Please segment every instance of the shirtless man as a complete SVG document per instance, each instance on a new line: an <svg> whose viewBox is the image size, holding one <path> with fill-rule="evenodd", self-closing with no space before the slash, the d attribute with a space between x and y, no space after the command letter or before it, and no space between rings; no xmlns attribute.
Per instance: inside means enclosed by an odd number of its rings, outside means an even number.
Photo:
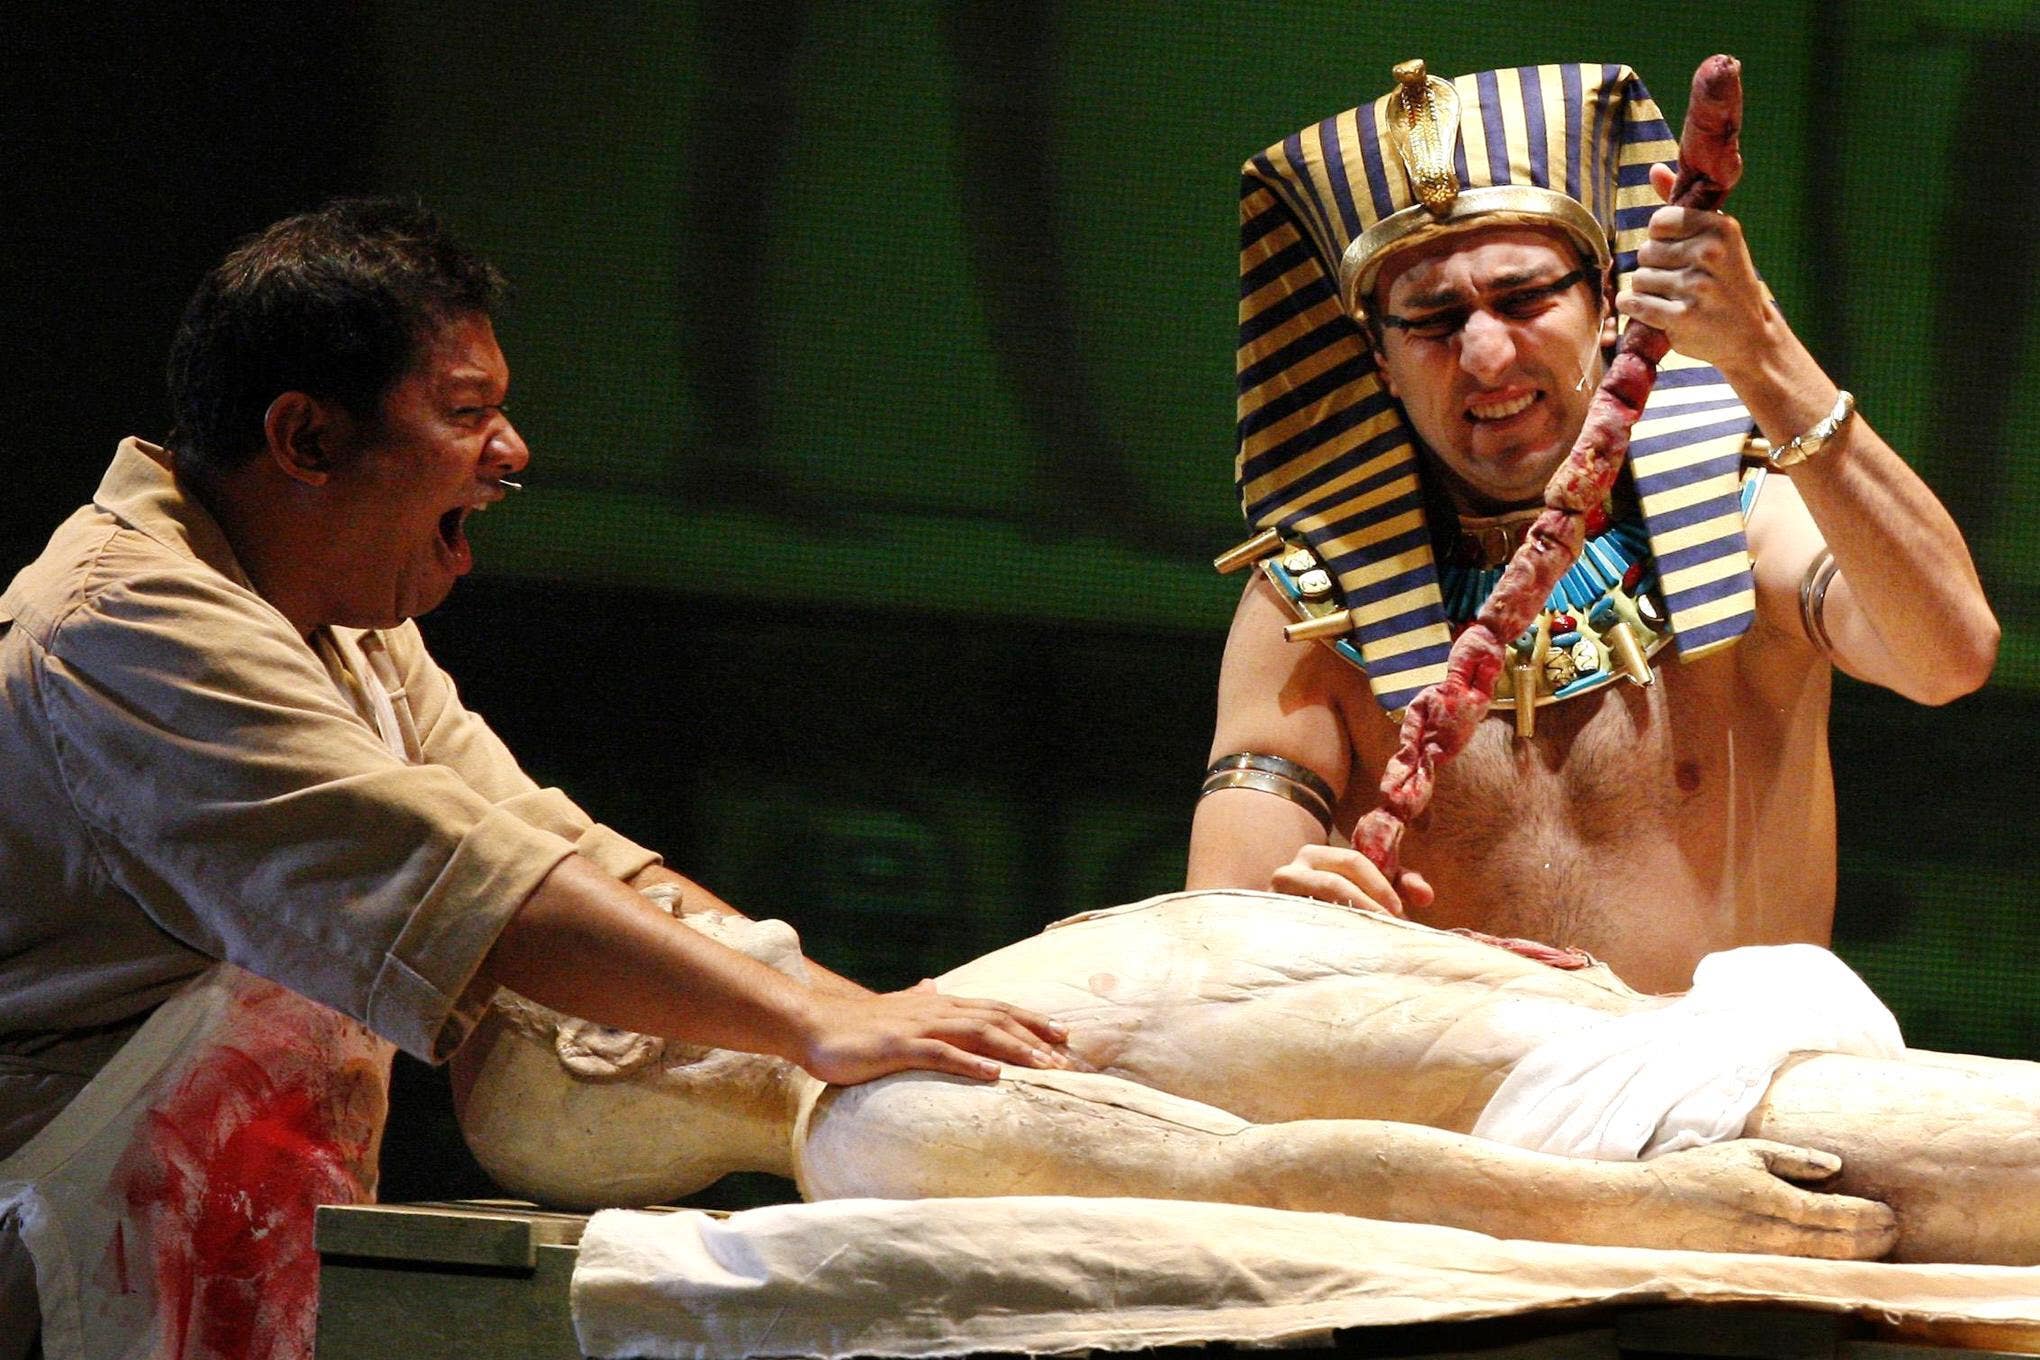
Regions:
<svg viewBox="0 0 2040 1360"><path fill-rule="evenodd" d="M1833 667L1927 703L1945 703L1982 685L1993 667L1999 633L1958 530L1940 503L1817 364L1767 299L1736 220L1724 214L1650 205L1670 195L1672 142L1641 83L1622 67L1538 67L1427 84L1460 191L1442 215L1414 204L1391 136L1357 147L1351 118L1331 120L1249 162L1243 210L1240 484L1250 521L1283 530L1283 555L1306 548L1327 579L1299 591L1300 572L1256 571L1243 594L1224 656L1210 778L1193 826L1188 886L1267 887L1589 950L1645 991L1683 988L1703 954L1742 943L1829 940L1835 887L1835 822L1826 729ZM1623 316L1664 328L1675 348L1632 444L1631 468L1607 510L1626 588L1551 611L1558 653L1586 619L1624 612L1669 647L1627 679L1612 646L1546 660L1531 723L1498 706L1464 751L1440 772L1431 811L1409 830L1395 884L1343 843L1376 797L1401 706L1442 667L1442 647L1479 602L1576 437ZM1523 133L1544 124L1537 89L1562 91L1605 142L1568 162ZM1370 618L1334 648L1285 642L1283 626L1332 591ZM1358 115L1360 127L1388 127L1393 93Z"/></svg>

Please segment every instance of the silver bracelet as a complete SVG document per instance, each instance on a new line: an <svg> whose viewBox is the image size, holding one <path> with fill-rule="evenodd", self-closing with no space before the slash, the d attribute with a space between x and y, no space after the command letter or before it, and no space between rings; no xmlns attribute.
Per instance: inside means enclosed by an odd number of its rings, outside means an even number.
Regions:
<svg viewBox="0 0 2040 1360"><path fill-rule="evenodd" d="M1813 427L1768 454L1768 463L1774 468L1788 468L1811 459L1820 453L1855 412L1855 399L1849 391L1842 389L1829 413Z"/></svg>

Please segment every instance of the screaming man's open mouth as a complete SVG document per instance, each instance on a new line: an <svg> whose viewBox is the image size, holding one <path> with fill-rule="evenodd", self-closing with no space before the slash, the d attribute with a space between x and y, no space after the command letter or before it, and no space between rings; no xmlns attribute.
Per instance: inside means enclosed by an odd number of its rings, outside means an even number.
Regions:
<svg viewBox="0 0 2040 1360"><path fill-rule="evenodd" d="M465 545L464 524L465 519L470 512L471 507L462 506L450 510L440 517L438 524L439 537L448 548L457 552Z"/></svg>
<svg viewBox="0 0 2040 1360"><path fill-rule="evenodd" d="M469 516L483 511L506 494L500 487L509 484L500 482L494 487L484 485L475 492L470 500L447 511L439 517L437 528L438 536L452 558L457 572L464 573L472 566L473 558L471 545L465 534L465 523Z"/></svg>

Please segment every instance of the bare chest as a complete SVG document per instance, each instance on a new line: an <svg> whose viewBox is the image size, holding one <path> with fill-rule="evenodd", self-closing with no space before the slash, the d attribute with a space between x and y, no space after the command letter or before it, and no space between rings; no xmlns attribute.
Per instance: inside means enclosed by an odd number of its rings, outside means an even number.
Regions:
<svg viewBox="0 0 2040 1360"><path fill-rule="evenodd" d="M1623 686L1541 710L1535 738L1520 740L1508 715L1491 715L1456 761L1441 771L1434 800L1418 832L1431 844L1463 851L1528 838L1583 850L1599 846L1622 847L1640 822L1660 824L1705 794L1712 771L1705 751L1682 748L1663 684L1647 688Z"/></svg>
<svg viewBox="0 0 2040 1360"><path fill-rule="evenodd" d="M1692 896L1682 865L1718 854L1718 833L1738 770L1720 718L1722 670L1703 664L1664 670L1654 686L1619 685L1540 710L1535 738L1519 739L1510 714L1491 714L1459 757L1440 771L1432 803L1404 842L1403 862L1427 877L1439 895L1428 922L1606 950L1641 895ZM1389 752L1388 740L1357 751L1372 780ZM1371 805L1372 786L1357 789Z"/></svg>

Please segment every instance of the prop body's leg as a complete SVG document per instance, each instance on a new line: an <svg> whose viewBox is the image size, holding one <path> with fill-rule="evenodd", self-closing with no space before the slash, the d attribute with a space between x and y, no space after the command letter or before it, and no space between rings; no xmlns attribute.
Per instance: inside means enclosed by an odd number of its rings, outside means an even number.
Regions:
<svg viewBox="0 0 2040 1360"><path fill-rule="evenodd" d="M1745 1124L1744 1134L1828 1150L1840 1156L1844 1165L1835 1189L1889 1203L1899 1215L1898 1261L2040 1263L2040 1065L1924 1052L1896 1062L1826 1054L1793 1058L1773 1079L1769 1092Z"/></svg>
<svg viewBox="0 0 2040 1360"><path fill-rule="evenodd" d="M1786 1151L1735 1143L1644 1163L1593 1162L1545 1156L1420 1126L1347 1119L1251 1125L1222 1112L1106 1077L1057 1085L1007 1079L991 1086L917 1074L829 1092L815 1109L799 1159L802 1189L810 1198L1029 1195L1129 1196L1228 1202L1464 1227L1500 1236L1598 1244L1773 1252L1835 1257L1879 1255L1891 1245L1890 1215L1879 1205L1802 1191L1772 1172L1806 1172Z"/></svg>

